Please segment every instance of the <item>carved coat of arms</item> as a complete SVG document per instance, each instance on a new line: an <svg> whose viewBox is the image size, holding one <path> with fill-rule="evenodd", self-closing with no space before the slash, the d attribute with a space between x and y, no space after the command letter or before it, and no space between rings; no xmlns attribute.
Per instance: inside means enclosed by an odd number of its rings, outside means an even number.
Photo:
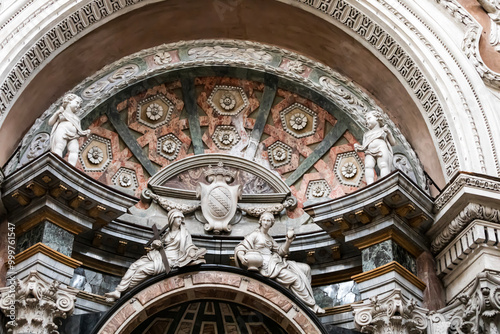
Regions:
<svg viewBox="0 0 500 334"><path fill-rule="evenodd" d="M201 197L201 210L207 222L204 227L206 231L212 231L215 233L228 232L232 231L229 223L235 214L238 201L241 197L242 191L241 185L230 186L229 184L234 180L235 173L224 168L221 161L216 168L212 168L212 166L208 166L208 169L204 172L206 180L210 183L208 185L200 183L197 188L197 198Z"/></svg>

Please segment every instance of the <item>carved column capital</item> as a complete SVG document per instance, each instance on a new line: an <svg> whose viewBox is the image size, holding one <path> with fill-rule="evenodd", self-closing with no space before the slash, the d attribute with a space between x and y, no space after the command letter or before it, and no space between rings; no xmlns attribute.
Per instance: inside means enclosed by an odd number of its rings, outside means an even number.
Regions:
<svg viewBox="0 0 500 334"><path fill-rule="evenodd" d="M354 315L355 325L361 332L377 334L388 333L415 334L424 333L427 327L427 310L416 305L416 301L412 299L408 300L402 296L400 289L396 289L389 295L381 299L376 296L367 300L362 304L352 305Z"/></svg>
<svg viewBox="0 0 500 334"><path fill-rule="evenodd" d="M77 291L62 287L58 281L54 281L50 282L41 277L36 271L32 271L29 275L21 281L16 279L13 287L1 288L0 310L11 320L6 324L7 332L12 334L23 333L58 334L56 322L59 322L58 318L65 318L73 312L75 305ZM15 305L15 316L10 312Z"/></svg>

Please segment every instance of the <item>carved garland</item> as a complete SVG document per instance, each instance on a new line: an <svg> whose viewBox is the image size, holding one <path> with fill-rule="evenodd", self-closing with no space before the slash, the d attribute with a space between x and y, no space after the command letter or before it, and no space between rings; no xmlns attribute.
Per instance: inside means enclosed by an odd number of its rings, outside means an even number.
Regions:
<svg viewBox="0 0 500 334"><path fill-rule="evenodd" d="M415 64L405 52L402 47L379 26L366 16L344 1L340 0L332 3L321 2L315 6L307 0L306 5L314 7L342 23L362 36L386 57L391 64L396 67L413 89L422 106L429 114L429 118L438 124L433 129L436 137L440 140L452 136L445 116L441 117L442 109L432 88ZM144 0L122 1L114 0L97 1L95 0L72 14L38 41L21 59L8 76L6 81L0 86L0 119L4 119L7 108L28 77L59 47L89 26L117 12L126 7ZM447 147L440 148L447 175L451 177L459 168L459 163L454 145L451 140ZM268 56L254 53L251 58L255 59L256 54L259 61L269 62ZM291 71L280 71L292 76L303 79L300 75Z"/></svg>

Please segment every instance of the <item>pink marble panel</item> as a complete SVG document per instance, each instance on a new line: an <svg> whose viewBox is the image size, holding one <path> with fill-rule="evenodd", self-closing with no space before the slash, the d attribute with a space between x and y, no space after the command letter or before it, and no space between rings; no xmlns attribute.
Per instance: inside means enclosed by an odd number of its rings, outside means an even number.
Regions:
<svg viewBox="0 0 500 334"><path fill-rule="evenodd" d="M242 278L237 275L227 273L207 272L197 273L192 275L193 284L220 284L238 287L240 286Z"/></svg>
<svg viewBox="0 0 500 334"><path fill-rule="evenodd" d="M292 305L284 295L278 292L274 289L263 284L259 282L251 280L248 285L248 291L255 293L270 301L282 309L287 312L291 309Z"/></svg>

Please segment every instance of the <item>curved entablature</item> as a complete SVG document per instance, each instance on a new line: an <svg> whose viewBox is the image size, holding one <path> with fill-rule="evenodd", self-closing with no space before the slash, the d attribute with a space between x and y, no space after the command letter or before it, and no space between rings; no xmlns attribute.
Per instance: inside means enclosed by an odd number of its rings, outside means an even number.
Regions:
<svg viewBox="0 0 500 334"><path fill-rule="evenodd" d="M311 334L327 333L320 321L298 298L294 297L292 293L275 282L264 277L238 268L219 265L201 265L172 271L167 275L159 275L146 281L123 296L100 320L92 330L92 334L119 333L141 333L135 331L141 324L150 322L163 310L183 304L188 300L192 303L209 300L234 303L263 313L272 320L287 333L303 333Z"/></svg>
<svg viewBox="0 0 500 334"><path fill-rule="evenodd" d="M186 177L181 179L181 174L189 174L191 170L195 172L200 169L204 169L202 173L198 173L202 179L209 167L216 167L219 163L229 171L234 170L235 177L242 186L242 201L258 202L260 197L265 197L259 202L275 202L279 203L283 202L290 193L290 188L279 176L273 173L268 169L254 163L250 160L235 156L214 153L212 154L204 154L191 156L175 162L169 165L154 176L148 182L148 187L152 189L158 195L189 199L196 199L196 191L195 187L196 183L189 190L189 183L185 182ZM246 187L250 183L259 183L261 189L271 190L270 191L261 193L254 187ZM183 181L174 181L178 178Z"/></svg>

